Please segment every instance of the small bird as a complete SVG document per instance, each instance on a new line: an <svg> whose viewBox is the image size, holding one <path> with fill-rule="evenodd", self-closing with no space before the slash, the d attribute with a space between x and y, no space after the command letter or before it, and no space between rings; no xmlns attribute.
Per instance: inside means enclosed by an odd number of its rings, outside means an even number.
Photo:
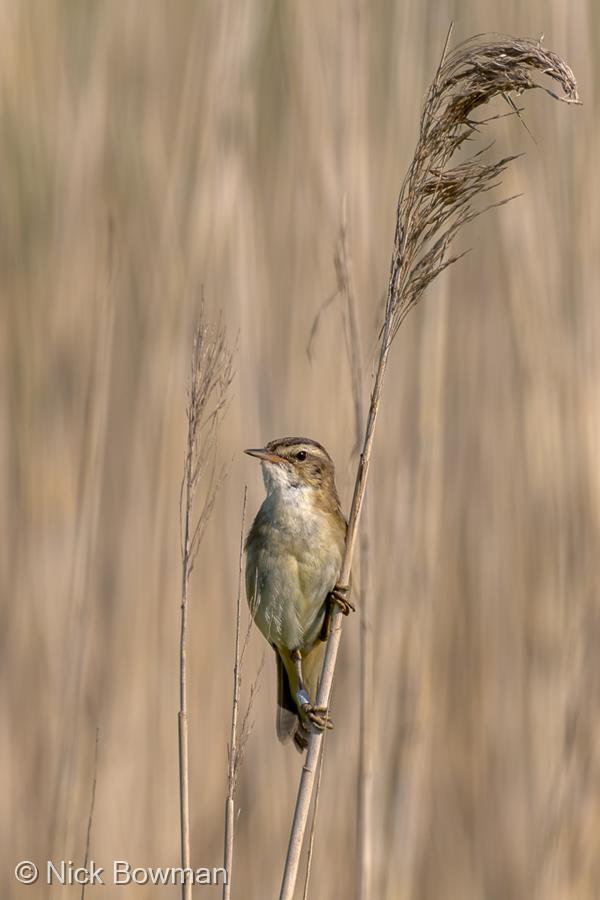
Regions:
<svg viewBox="0 0 600 900"><path fill-rule="evenodd" d="M334 603L347 615L354 608L348 599L349 586L338 584L344 550L347 524L341 510L334 479L334 465L324 446L307 438L289 437L271 441L263 449L249 449L244 452L261 460L266 497L256 516L246 541L246 593L254 621L276 653L278 683L276 728L279 740L285 742L291 738L300 753L306 748L312 727L321 730L332 726L326 709L314 705Z"/></svg>

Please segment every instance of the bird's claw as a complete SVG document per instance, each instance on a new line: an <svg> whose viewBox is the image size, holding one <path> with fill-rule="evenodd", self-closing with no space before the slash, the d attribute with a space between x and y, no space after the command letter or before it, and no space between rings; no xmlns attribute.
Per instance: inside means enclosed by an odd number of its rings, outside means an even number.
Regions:
<svg viewBox="0 0 600 900"><path fill-rule="evenodd" d="M327 707L317 707L309 704L303 707L303 710L313 727L318 731L324 731L327 729L333 729L334 725L328 713Z"/></svg>
<svg viewBox="0 0 600 900"><path fill-rule="evenodd" d="M327 729L333 729L334 725L328 713L327 707L313 705L310 701L307 691L303 689L297 692L297 699L303 713L307 718L313 727L318 731L323 731Z"/></svg>
<svg viewBox="0 0 600 900"><path fill-rule="evenodd" d="M347 598L350 591L350 585L344 585L336 584L330 594L331 599L340 609L343 614L347 616L351 611L354 612L355 608L354 604Z"/></svg>

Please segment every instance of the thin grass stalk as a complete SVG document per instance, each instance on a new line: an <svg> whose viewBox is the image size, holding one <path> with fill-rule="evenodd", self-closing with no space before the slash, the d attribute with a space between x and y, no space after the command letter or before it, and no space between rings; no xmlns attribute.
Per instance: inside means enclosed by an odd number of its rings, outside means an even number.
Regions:
<svg viewBox="0 0 600 900"><path fill-rule="evenodd" d="M181 597L180 661L179 674L179 684L180 706L178 717L179 781L180 803L180 823L181 865L184 872L190 868L189 778L189 752L187 707L187 644L188 622L188 595L191 539L190 534L190 522L193 498L192 485L192 463L193 455L191 443L191 428L188 428L188 451L186 456L185 479L185 501ZM192 900L192 884L185 876L182 880L182 900Z"/></svg>
<svg viewBox="0 0 600 900"><path fill-rule="evenodd" d="M188 604L190 578L205 529L213 509L217 492L224 476L224 470L216 471L216 444L218 424L227 404L227 397L232 378L232 357L226 343L224 330L219 322L214 328L206 324L203 301L194 332L187 406L187 436L184 470L180 492L180 515L182 568L180 618L178 736L181 866L184 871L181 894L183 900L192 900L192 883L187 870L191 870L189 794L189 754L187 676ZM204 482L204 496L198 512L195 508L195 500L201 480Z"/></svg>
<svg viewBox="0 0 600 900"><path fill-rule="evenodd" d="M303 900L308 900L314 850L314 845L316 834L317 819L319 806L320 793L323 764L325 756L326 738L326 733L323 739L323 746L319 761L319 765L316 783L314 804L313 805L313 814L310 831L303 895Z"/></svg>
<svg viewBox="0 0 600 900"><path fill-rule="evenodd" d="M396 225L384 319L376 371L361 455L359 460L347 533L346 547L339 580L343 584L348 584L371 459L374 435L391 344L407 314L420 299L426 287L444 270L465 254L448 255L450 245L461 227L492 206L498 206L513 198L507 198L482 209L472 206L475 199L498 185L500 177L515 156L508 157L489 163L481 161L483 150L452 166L453 155L486 124L474 118L475 111L494 98L540 87L552 97L573 103L579 103L575 78L567 64L556 54L541 47L539 42L508 38L486 41L479 37L461 44L446 57L451 30L447 36L441 60L424 105L416 150L399 194ZM323 736L317 732L311 734L299 786L280 892L280 900L292 900ZM342 612L335 610L316 703L327 708L341 635ZM557 82L564 94L559 95L534 79L537 72Z"/></svg>
<svg viewBox="0 0 600 900"><path fill-rule="evenodd" d="M238 756L238 722L241 676L241 657L240 644L241 622L241 593L243 566L243 549L247 496L247 487L245 487L243 501L241 523L238 576L236 607L236 620L232 709L229 749L228 768L228 788L225 806L224 865L226 875L222 894L223 900L230 900L231 894L231 880L233 865L233 852L235 819L234 802Z"/></svg>
<svg viewBox="0 0 600 900"><path fill-rule="evenodd" d="M91 840L91 835L94 813L97 782L98 755L99 735L99 728L96 729L94 755L92 785L90 803L86 835L85 851L84 856L83 869L87 870L88 866ZM85 900L86 883L83 882L80 896L80 900Z"/></svg>

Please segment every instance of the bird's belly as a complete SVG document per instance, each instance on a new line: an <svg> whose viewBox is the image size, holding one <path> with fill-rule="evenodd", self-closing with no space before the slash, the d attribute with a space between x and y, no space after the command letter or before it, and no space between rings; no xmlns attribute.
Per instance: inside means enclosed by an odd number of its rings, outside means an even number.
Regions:
<svg viewBox="0 0 600 900"><path fill-rule="evenodd" d="M289 650L295 649L306 650L314 644L321 630L325 613L325 599L337 581L341 557L336 553L324 558L317 559L311 554L306 554L301 559L290 553L274 553L263 550L259 555L256 575L258 600L253 613L256 624L269 642Z"/></svg>

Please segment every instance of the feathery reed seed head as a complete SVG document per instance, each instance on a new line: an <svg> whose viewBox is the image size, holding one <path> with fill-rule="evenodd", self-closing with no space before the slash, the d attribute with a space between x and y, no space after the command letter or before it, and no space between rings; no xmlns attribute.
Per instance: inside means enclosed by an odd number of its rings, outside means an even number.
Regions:
<svg viewBox="0 0 600 900"><path fill-rule="evenodd" d="M490 144L467 159L452 164L451 160L457 150L498 115L485 119L473 118L475 111L499 95L504 96L511 107L510 116L521 114L511 97L538 87L556 99L579 104L576 80L569 66L555 53L542 47L540 42L507 37L486 42L480 36L467 40L446 56L446 48L424 104L416 150L399 195L396 230L386 314L388 341L392 340L405 316L418 301L428 284L441 272L465 254L448 255L449 246L459 229L487 209L508 202L512 196L479 208L472 206L475 198L500 184L501 176L515 155L488 162L483 157ZM556 93L537 79L541 75L558 85L562 93Z"/></svg>

